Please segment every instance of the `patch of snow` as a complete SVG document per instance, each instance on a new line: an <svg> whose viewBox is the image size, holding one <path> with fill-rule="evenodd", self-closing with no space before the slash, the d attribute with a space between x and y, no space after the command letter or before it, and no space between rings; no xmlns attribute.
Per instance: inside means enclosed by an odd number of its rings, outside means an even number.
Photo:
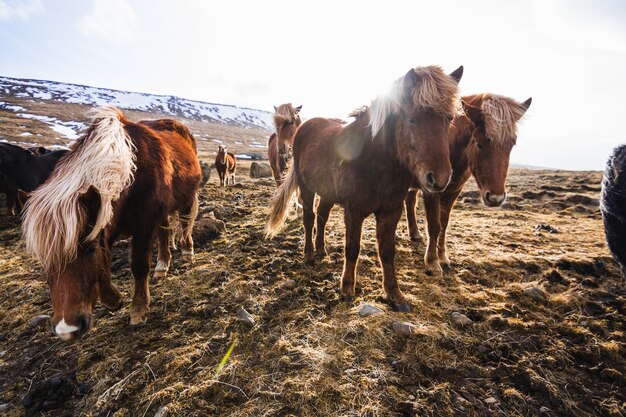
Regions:
<svg viewBox="0 0 626 417"><path fill-rule="evenodd" d="M24 132L19 135L21 136L32 136L34 135L30 132Z"/></svg>

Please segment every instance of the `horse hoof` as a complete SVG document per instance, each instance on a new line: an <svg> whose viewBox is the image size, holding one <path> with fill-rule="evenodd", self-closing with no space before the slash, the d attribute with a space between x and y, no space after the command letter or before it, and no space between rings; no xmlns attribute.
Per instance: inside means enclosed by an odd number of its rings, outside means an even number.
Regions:
<svg viewBox="0 0 626 417"><path fill-rule="evenodd" d="M163 278L167 275L167 270L163 270L165 271L155 271L155 272L152 279L152 283L157 283Z"/></svg>
<svg viewBox="0 0 626 417"><path fill-rule="evenodd" d="M423 242L423 238L420 236L410 236L410 239L412 242L421 243Z"/></svg>
<svg viewBox="0 0 626 417"><path fill-rule="evenodd" d="M443 277L443 269L438 265L435 266L427 267L425 271L428 275L439 277Z"/></svg>
<svg viewBox="0 0 626 417"><path fill-rule="evenodd" d="M134 327L142 327L146 324L147 320L147 313L143 313L143 314L138 313L136 314L131 314L130 321L130 325Z"/></svg>
<svg viewBox="0 0 626 417"><path fill-rule="evenodd" d="M342 298L343 301L349 303L353 302L355 297L352 295L343 295Z"/></svg>
<svg viewBox="0 0 626 417"><path fill-rule="evenodd" d="M406 313L410 312L410 307L408 303L406 302L399 303L401 304L394 303L394 306L397 312Z"/></svg>

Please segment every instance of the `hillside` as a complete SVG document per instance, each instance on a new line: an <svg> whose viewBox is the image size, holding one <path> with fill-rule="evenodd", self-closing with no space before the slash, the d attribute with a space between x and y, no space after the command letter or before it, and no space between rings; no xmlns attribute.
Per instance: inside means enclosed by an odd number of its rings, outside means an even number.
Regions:
<svg viewBox="0 0 626 417"><path fill-rule="evenodd" d="M112 105L122 108L131 120L173 117L188 125L198 141L201 156L210 158L219 144L226 144L234 153L257 154L265 155L267 139L273 129L271 112L226 105L200 102L177 97L146 94L47 81L0 77L0 139L19 144L43 144L53 146L66 146L78 137L87 125L86 111L95 106Z"/></svg>
<svg viewBox="0 0 626 417"><path fill-rule="evenodd" d="M508 179L510 196L503 208L487 209L480 202L474 181L469 182L453 211L447 241L453 265L443 278L427 275L423 268L424 247L409 241L405 218L399 224L396 261L399 283L411 306L411 313L397 313L383 300L373 218L365 219L356 301L352 303L340 302L338 281L342 270L344 228L341 208L332 210L327 229L329 256L312 267L302 265L302 223L293 216L275 240L263 240L266 207L275 187L272 180L249 180L242 169L240 185L220 189L215 174L201 194L201 213L211 213L226 223L226 233L211 241L197 229L195 263L188 264L175 252L170 275L151 288L152 302L148 324L138 329L128 325L128 306L133 287L128 264L128 242L118 242L113 255L113 277L127 304L116 313L97 306L94 327L84 339L71 345L56 338L48 327L31 323L32 317L52 312L48 287L39 265L21 250L19 221L6 217L0 200L0 369L0 403L11 417L24 415L23 403L54 408L42 416L156 416L229 416L626 416L626 288L605 244L598 202L601 172L512 170ZM416 325L412 334L396 334L392 325L400 320ZM255 318L252 327L238 320L236 311L241 305ZM369 316L359 315L362 303L378 307L383 312ZM215 371L234 340L233 352L220 373ZM464 314L471 322L457 322L455 313Z"/></svg>

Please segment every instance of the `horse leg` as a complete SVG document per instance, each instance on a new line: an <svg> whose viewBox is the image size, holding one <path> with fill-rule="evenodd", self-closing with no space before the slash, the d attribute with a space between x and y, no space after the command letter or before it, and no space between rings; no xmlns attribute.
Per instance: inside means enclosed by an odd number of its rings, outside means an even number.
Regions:
<svg viewBox="0 0 626 417"><path fill-rule="evenodd" d="M182 232L181 243L181 251L184 259L189 262L193 262L194 252L194 246L192 234L195 221L198 211L198 196L195 192L190 206L185 208L179 213L180 224Z"/></svg>
<svg viewBox="0 0 626 417"><path fill-rule="evenodd" d="M223 172L219 172L220 182L220 186L225 186L225 178L224 180L225 174Z"/></svg>
<svg viewBox="0 0 626 417"><path fill-rule="evenodd" d="M170 227L169 218L166 218L158 228L158 244L157 265L156 265L153 277L153 283L157 283L160 279L165 277L169 269L171 259L170 242Z"/></svg>
<svg viewBox="0 0 626 417"><path fill-rule="evenodd" d="M440 265L436 250L437 246L437 242L440 232L441 227L440 222L440 195L426 192L424 194L424 207L427 219L428 241L427 247L424 259L426 266L426 272L441 276L443 275L443 271Z"/></svg>
<svg viewBox="0 0 626 417"><path fill-rule="evenodd" d="M417 223L416 215L417 201L417 197L418 189L410 189L407 194L405 198L406 213L410 239L413 241L421 243L423 242L423 238L419 230Z"/></svg>
<svg viewBox="0 0 626 417"><path fill-rule="evenodd" d="M15 216L18 214L17 207L17 193L12 191L6 193L7 212L7 216Z"/></svg>
<svg viewBox="0 0 626 417"><path fill-rule="evenodd" d="M395 234L398 222L402 213L402 208L401 206L394 210L376 213L376 230L378 246L378 253L383 273L383 285L388 299L397 310L401 312L409 312L410 308L398 285L395 272Z"/></svg>
<svg viewBox="0 0 626 417"><path fill-rule="evenodd" d="M123 300L119 291L111 281L111 248L114 238L111 236L107 238L102 238L101 244L104 244L104 263L103 274L99 276L100 299L102 303L108 310L113 311L119 310L123 305Z"/></svg>
<svg viewBox="0 0 626 417"><path fill-rule="evenodd" d="M303 209L304 213L303 218L303 223L305 231L304 260L305 265L311 264L314 258L314 249L312 237L313 237L313 227L315 218L315 214L313 208L315 196L315 193L308 189L301 187L301 196L303 200Z"/></svg>
<svg viewBox="0 0 626 417"><path fill-rule="evenodd" d="M317 209L316 214L316 230L315 249L317 257L324 258L327 254L325 246L325 227L331 210L334 204L320 198Z"/></svg>
<svg viewBox="0 0 626 417"><path fill-rule="evenodd" d="M134 295L131 303L130 316L130 325L137 325L144 324L147 320L148 308L150 301L150 295L148 281L148 276L150 264L150 256L152 239L151 236L133 236L131 247L131 268L134 278Z"/></svg>
<svg viewBox="0 0 626 417"><path fill-rule="evenodd" d="M356 286L356 268L360 251L361 235L362 224L365 216L345 206L344 213L344 221L346 230L345 235L344 266L341 281L341 295L344 300L349 302L354 299Z"/></svg>
<svg viewBox="0 0 626 417"><path fill-rule="evenodd" d="M451 262L446 253L446 232L452 207L461 191L461 189L450 194L445 194L441 197L440 212L440 220L441 228L438 239L437 250L439 262L443 267L449 267Z"/></svg>

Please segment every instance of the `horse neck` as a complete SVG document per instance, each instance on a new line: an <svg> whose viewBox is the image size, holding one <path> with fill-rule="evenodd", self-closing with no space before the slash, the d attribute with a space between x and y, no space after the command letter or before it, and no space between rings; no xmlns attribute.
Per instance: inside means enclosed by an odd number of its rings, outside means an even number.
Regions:
<svg viewBox="0 0 626 417"><path fill-rule="evenodd" d="M450 147L450 156L454 174L456 178L465 172L469 171L470 161L469 162L470 154L470 146L473 130L473 126L466 116L457 116L451 125L449 133Z"/></svg>

